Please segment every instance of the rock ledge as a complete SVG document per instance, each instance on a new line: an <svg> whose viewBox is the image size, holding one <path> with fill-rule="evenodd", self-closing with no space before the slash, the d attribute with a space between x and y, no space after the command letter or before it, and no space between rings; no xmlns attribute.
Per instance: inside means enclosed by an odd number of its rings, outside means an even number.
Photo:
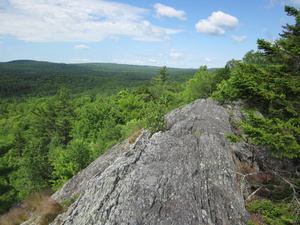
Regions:
<svg viewBox="0 0 300 225"><path fill-rule="evenodd" d="M73 194L81 193L80 197L70 206L67 212L58 216L52 224L73 224L176 224L247 224L249 217L244 205L244 200L238 186L236 168L231 151L232 147L224 135L232 133L229 116L226 109L213 101L202 99L174 110L165 116L167 123L167 131L155 133L152 137L149 132L145 131L139 136L134 144L129 144L128 140L115 146L96 160L82 172L73 178L51 197L58 201L69 199Z"/></svg>

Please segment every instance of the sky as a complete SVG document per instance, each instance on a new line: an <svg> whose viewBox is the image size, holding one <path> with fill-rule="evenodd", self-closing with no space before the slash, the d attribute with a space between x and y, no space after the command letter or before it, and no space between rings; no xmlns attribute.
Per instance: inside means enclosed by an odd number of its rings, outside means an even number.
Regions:
<svg viewBox="0 0 300 225"><path fill-rule="evenodd" d="M175 67L180 68L198 68L205 65L209 68L223 67L232 59L240 60L250 50L257 50L257 39L263 39L271 41L278 39L284 24L295 24L294 18L286 15L284 11L284 5L290 5L300 10L300 0L142 0L0 0L0 62L25 59L63 63L83 63L96 62Z"/></svg>

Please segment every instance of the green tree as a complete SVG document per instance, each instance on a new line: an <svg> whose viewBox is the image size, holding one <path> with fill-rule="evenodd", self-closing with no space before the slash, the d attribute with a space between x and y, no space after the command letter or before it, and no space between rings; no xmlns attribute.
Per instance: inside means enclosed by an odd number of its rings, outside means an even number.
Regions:
<svg viewBox="0 0 300 225"><path fill-rule="evenodd" d="M158 73L157 77L153 78L154 83L159 85L163 85L167 83L165 82L169 79L169 75L168 70L166 66L163 66L163 67L159 69L157 73Z"/></svg>
<svg viewBox="0 0 300 225"><path fill-rule="evenodd" d="M230 76L230 69L227 67L223 68L221 68L216 70L213 75L213 91L215 91L217 87L217 84L221 83L224 80L228 80Z"/></svg>
<svg viewBox="0 0 300 225"><path fill-rule="evenodd" d="M105 121L112 119L114 119L119 122L123 122L119 112L115 104L115 100L110 100L109 98L105 99L100 98L93 102L88 102L82 106L77 108L75 111L77 116L73 124L71 135L74 138L82 138L88 140L86 141L92 142L96 140L101 129L104 127Z"/></svg>
<svg viewBox="0 0 300 225"><path fill-rule="evenodd" d="M72 128L73 121L75 117L75 114L73 104L71 101L70 96L70 90L66 89L67 88L62 88L59 92L57 96L58 101L57 99L55 106L54 106L56 116L55 121L55 135L58 141L64 145L65 146L68 144L71 139L70 133Z"/></svg>
<svg viewBox="0 0 300 225"><path fill-rule="evenodd" d="M241 62L242 62L246 64L252 64L259 65L261 67L268 64L268 63L264 55L261 51L258 51L254 52L254 50L250 50L252 51L247 52L243 58Z"/></svg>
<svg viewBox="0 0 300 225"><path fill-rule="evenodd" d="M124 119L124 123L125 123L133 119L142 119L143 115L143 108L145 108L146 101L145 100L149 101L150 96L146 93L137 94L137 92L133 92L131 93L127 92L125 95L123 91L121 96L119 92L120 97L117 103L117 106L121 114Z"/></svg>
<svg viewBox="0 0 300 225"><path fill-rule="evenodd" d="M230 78L226 81L221 82L218 86L218 90L213 94L214 98L221 101L228 100L232 101L241 99L251 107L256 109L264 114L265 119L259 119L254 113L249 113L249 119L245 120L243 124L244 132L252 139L255 144L265 144L271 147L275 156L284 157L296 158L300 157L300 81L299 72L300 50L300 12L292 7L286 6L285 9L288 15L296 17L296 25L286 25L280 39L273 43L260 39L258 41L258 48L263 52L259 53L248 53L244 58L244 62L239 62L236 67L231 73ZM259 63L260 60L266 63L263 64Z"/></svg>
<svg viewBox="0 0 300 225"><path fill-rule="evenodd" d="M231 72L234 70L241 61L239 60L231 59L233 60L228 61L225 66L225 69L229 70Z"/></svg>
<svg viewBox="0 0 300 225"><path fill-rule="evenodd" d="M50 156L54 170L52 174L55 177L52 181L54 189L58 189L63 184L91 163L91 153L90 149L89 144L82 139L78 138L70 141L66 148L58 147L51 153L52 155Z"/></svg>
<svg viewBox="0 0 300 225"><path fill-rule="evenodd" d="M285 6L285 10L288 16L295 16L295 25L288 25L282 27L284 28L283 33L280 34L281 38L274 43L261 39L258 40L258 49L262 50L268 61L276 65L280 65L284 67L285 71L291 73L295 76L299 76L300 70L299 71L300 65L299 59L300 55L300 18L299 11L293 7L289 6Z"/></svg>
<svg viewBox="0 0 300 225"><path fill-rule="evenodd" d="M23 103L20 104L12 103L10 104L6 104L5 109L5 116L0 119L0 184L1 188L0 195L0 213L8 208L13 202L21 200L19 192L21 190L16 188L16 184L19 182L15 178L16 171L20 171L21 164L23 156L24 150L27 144L27 131L29 127L29 121L28 114L31 104ZM24 190L27 187L23 187Z"/></svg>
<svg viewBox="0 0 300 225"><path fill-rule="evenodd" d="M62 88L56 97L40 99L38 102L36 99L31 99L30 106L31 109L26 112L27 116L23 120L27 122L22 125L20 120L20 127L19 131L14 133L15 146L9 151L9 155L10 161L13 161L16 166L14 171L10 173L10 183L18 193L19 198L23 198L35 191L52 186L51 185L52 174L54 169L50 159L50 154L52 150L59 147L66 148L71 139L70 133L72 128L73 121L75 116L73 107L68 90Z"/></svg>
<svg viewBox="0 0 300 225"><path fill-rule="evenodd" d="M201 66L195 74L193 78L188 81L185 91L187 95L190 100L193 100L201 98L205 98L210 97L213 90L213 73L207 69L207 66Z"/></svg>

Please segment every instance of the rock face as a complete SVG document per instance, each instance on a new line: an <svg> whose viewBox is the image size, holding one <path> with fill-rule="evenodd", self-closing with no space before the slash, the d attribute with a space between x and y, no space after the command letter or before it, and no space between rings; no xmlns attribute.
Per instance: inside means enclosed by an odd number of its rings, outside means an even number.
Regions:
<svg viewBox="0 0 300 225"><path fill-rule="evenodd" d="M76 193L80 193L80 197L70 206L67 212L58 216L52 224L76 224L80 225L87 224L220 224L247 224L249 217L244 205L244 200L239 188L237 180L236 167L233 159L232 148L224 134L232 134L229 115L224 107L217 105L214 101L202 99L174 110L165 116L167 123L166 131L156 133L152 136L148 131L144 131L132 145L127 140L115 146L95 161L83 171L72 179L60 190L51 197L58 201L66 200Z"/></svg>

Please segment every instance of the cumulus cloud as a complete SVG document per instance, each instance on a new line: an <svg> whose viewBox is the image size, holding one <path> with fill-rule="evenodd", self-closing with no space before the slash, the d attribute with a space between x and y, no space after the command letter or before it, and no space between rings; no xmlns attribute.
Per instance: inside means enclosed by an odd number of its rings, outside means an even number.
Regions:
<svg viewBox="0 0 300 225"><path fill-rule="evenodd" d="M154 6L154 7L156 10L156 17L158 18L167 17L172 18L176 18L180 20L186 20L186 15L185 11L181 10L177 10L172 7L167 6L159 3L156 3Z"/></svg>
<svg viewBox="0 0 300 225"><path fill-rule="evenodd" d="M83 50L90 50L90 47L89 47L85 45L76 45L75 44L74 49Z"/></svg>
<svg viewBox="0 0 300 225"><path fill-rule="evenodd" d="M195 26L198 33L207 34L218 36L225 35L226 30L229 30L234 28L238 26L239 24L238 19L235 17L228 14L224 13L221 11L216 11L218 12L213 12L212 15L205 19L200 20Z"/></svg>
<svg viewBox="0 0 300 225"><path fill-rule="evenodd" d="M66 42L64 41L81 42L100 41L112 37L126 36L136 40L154 41L169 40L168 35L177 33L182 31L173 29L167 29L163 27L155 26L142 18L149 10L122 3L114 2L110 2L103 0L87 0L83 1L77 0L62 0L44 1L28 0L24 1L18 0L10 0L8 4L1 5L0 12L0 36L8 36L30 42Z"/></svg>
<svg viewBox="0 0 300 225"><path fill-rule="evenodd" d="M243 41L247 38L244 34L244 36L240 36L232 35L232 40L234 41L241 42Z"/></svg>
<svg viewBox="0 0 300 225"><path fill-rule="evenodd" d="M183 54L180 50L172 49L170 51L170 58L175 59L179 59L183 57Z"/></svg>

